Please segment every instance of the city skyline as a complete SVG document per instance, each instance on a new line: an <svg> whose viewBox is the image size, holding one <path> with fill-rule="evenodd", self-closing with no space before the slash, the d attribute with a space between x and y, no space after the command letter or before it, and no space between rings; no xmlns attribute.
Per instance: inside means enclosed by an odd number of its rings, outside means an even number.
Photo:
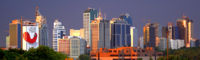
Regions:
<svg viewBox="0 0 200 60"><path fill-rule="evenodd" d="M193 20L194 21L194 32L195 32L193 36L194 38L198 38L199 34L200 34L198 26L200 24L198 24L200 17L198 17L200 13L198 11L200 8L198 8L199 5L195 5L195 3L198 4L194 1L192 2L182 1L181 0L182 3L176 3L181 5L184 3L182 2L186 2L191 4L176 7L177 8L175 9L172 10L172 11L166 7L165 9L167 9L165 13L165 11L166 10L162 9L158 6L156 6L156 4L160 4L166 6L165 5L160 3L165 3L163 2L159 3L158 1L154 2L151 1L147 2L141 2L144 3L148 3L147 5L145 5L144 5L139 8L136 8L134 5L132 9L131 6L126 7L126 5L132 5L131 2L120 2L123 3L128 3L126 4L118 7L105 7L105 5L109 5L109 3L111 1L103 1L106 2L104 6L103 2L99 1L93 1L89 2L93 4L90 5L84 4L77 5L70 8L69 6L65 7L61 4L65 4L63 3L62 2L59 6L61 7L49 7L48 5L52 6L49 3L45 4L41 4L43 3L47 3L44 1L26 1L29 3L33 3L26 6L16 5L15 9L16 8L20 8L15 11L12 10L15 10L13 5L12 2L14 1L4 1L0 7L0 9L2 9L0 16L3 20L1 20L1 23L2 29L0 29L1 39L1 43L3 40L7 40L5 38L8 34L8 27L9 27L8 23L15 19L20 19L22 15L23 18L27 18L31 17L31 19L34 19L34 15L36 5L37 6L39 6L40 12L44 16L47 18L47 25L50 27L47 29L51 29L48 31L52 34L53 25L53 21L56 19L57 19L62 22L66 29L67 35L69 35L69 32L70 28L78 29L83 27L82 21L83 21L82 13L89 7L94 8L98 10L100 9L104 15L105 13L108 21L115 17L119 17L121 13L122 14L129 13L133 20L133 24L139 32L139 36L142 36L142 27L148 22L149 18L153 23L156 22L160 24L159 28L160 32L161 30L161 26L166 26L167 24L167 22L173 22L174 26L176 24L176 20L182 16L183 14L187 16ZM117 5L117 3L112 3L114 4L110 4L111 5ZM174 1L175 2L171 2L172 3L175 3L179 1ZM2 7L3 5L7 6L9 7ZM147 9L151 7L153 8L148 10ZM148 7L146 6L149 4L151 5ZM184 7L186 6L188 9L188 10ZM137 11L141 9L143 11ZM50 34L50 39L52 40L51 36ZM150 3L155 3L155 7L154 4L152 4ZM11 6L7 5L10 4L13 6ZM161 32L160 33L159 31L159 33L161 37ZM6 45L4 44L5 45L1 45L1 47ZM50 1L48 1L52 3L54 2ZM26 5L25 3L21 5ZM198 7L196 9L193 7ZM10 12L8 13L6 15L6 12ZM75 2L78 3L82 3L80 2ZM80 6L80 5L84 5L85 6ZM191 7L191 10L188 8ZM121 1L117 1L118 3ZM165 4L167 5L171 5L169 4ZM171 7L171 8L175 8L175 7ZM177 10L176 10L178 8L181 8ZM164 10L164 11L159 11L162 10ZM171 3L169 2L167 2L167 3ZM73 2L75 1L70 1ZM5 4L6 3L7 3L9 4ZM97 3L96 5L94 4ZM77 8L72 8L75 7ZM71 11L74 10L76 11ZM114 10L116 11L111 11ZM156 12L157 10L157 13L154 12ZM163 16L162 14L163 12Z"/></svg>

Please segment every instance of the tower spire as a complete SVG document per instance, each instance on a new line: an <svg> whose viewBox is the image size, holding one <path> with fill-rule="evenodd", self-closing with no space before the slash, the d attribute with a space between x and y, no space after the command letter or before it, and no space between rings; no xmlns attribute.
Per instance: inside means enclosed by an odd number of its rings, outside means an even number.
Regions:
<svg viewBox="0 0 200 60"><path fill-rule="evenodd" d="M36 6L35 13L36 16L39 16L40 15L39 8L40 7Z"/></svg>
<svg viewBox="0 0 200 60"><path fill-rule="evenodd" d="M101 17L102 17L101 9L99 9L99 13L98 16Z"/></svg>

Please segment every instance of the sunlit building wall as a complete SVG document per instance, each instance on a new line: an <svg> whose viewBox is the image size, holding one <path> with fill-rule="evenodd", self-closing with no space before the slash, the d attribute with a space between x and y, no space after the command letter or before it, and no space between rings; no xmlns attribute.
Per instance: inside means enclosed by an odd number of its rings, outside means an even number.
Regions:
<svg viewBox="0 0 200 60"><path fill-rule="evenodd" d="M22 48L21 45L22 47L21 43L22 45L22 41L21 37L22 39L21 25L20 20L19 20L15 19L17 20L12 20L12 21L9 25L9 33L10 37L9 46L8 44L9 48Z"/></svg>
<svg viewBox="0 0 200 60"><path fill-rule="evenodd" d="M170 41L169 39L170 48L173 49L179 49L185 46L184 41L185 40L175 39L177 40L172 39Z"/></svg>
<svg viewBox="0 0 200 60"><path fill-rule="evenodd" d="M40 43L39 41L40 45L51 47L50 46L50 42L48 38L48 31L46 18L43 16L42 15L41 13L40 15L39 9L40 8L36 7L36 14L35 12L36 16L35 14L36 20L37 24L38 22L39 31L39 35L40 33L39 37Z"/></svg>
<svg viewBox="0 0 200 60"><path fill-rule="evenodd" d="M156 23L147 23L143 28L144 42L144 47L157 47L159 43L158 38L159 40L158 35L158 24Z"/></svg>
<svg viewBox="0 0 200 60"><path fill-rule="evenodd" d="M84 39L84 29L82 27L80 30L70 29L70 36L79 36Z"/></svg>
<svg viewBox="0 0 200 60"><path fill-rule="evenodd" d="M111 42L110 37L110 21L108 20L104 20L100 15L99 17L92 21L91 24L91 29L92 35L91 33L92 37L91 41L92 39L91 43L92 42L91 50L94 52L98 50L100 49L98 48L110 48L111 47L110 44L110 40Z"/></svg>
<svg viewBox="0 0 200 60"><path fill-rule="evenodd" d="M91 27L90 29L91 26L90 25L91 21L95 19L97 16L97 10L92 8L88 8L88 9L84 11L83 16L83 23L84 35L85 33L84 38L87 42L87 47L90 47L91 45Z"/></svg>
<svg viewBox="0 0 200 60"><path fill-rule="evenodd" d="M6 48L9 48L10 42L10 36L6 36Z"/></svg>
<svg viewBox="0 0 200 60"><path fill-rule="evenodd" d="M76 59L81 55L86 53L86 41L85 40L80 38L81 37L74 36L70 36L68 37L70 41L70 55L69 56L75 59Z"/></svg>
<svg viewBox="0 0 200 60"><path fill-rule="evenodd" d="M130 27L130 31L131 39L131 47L138 47L139 43L138 45L139 41L137 33L137 29L134 27Z"/></svg>
<svg viewBox="0 0 200 60"><path fill-rule="evenodd" d="M65 53L63 54L69 55L70 53L70 41L67 36L63 36L65 37L62 39L58 39L58 52Z"/></svg>
<svg viewBox="0 0 200 60"><path fill-rule="evenodd" d="M193 25L192 24L192 19L191 21L188 17L184 16L182 18L177 20L177 26L179 30L177 31L179 31L179 35L180 39L185 40L185 45L186 47L190 47L190 41L192 37L192 32L193 28L192 30Z"/></svg>

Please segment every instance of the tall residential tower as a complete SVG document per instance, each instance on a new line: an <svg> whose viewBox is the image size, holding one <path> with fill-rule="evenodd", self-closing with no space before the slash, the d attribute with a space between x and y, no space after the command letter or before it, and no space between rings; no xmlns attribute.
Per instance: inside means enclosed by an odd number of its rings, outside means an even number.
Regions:
<svg viewBox="0 0 200 60"><path fill-rule="evenodd" d="M65 36L66 35L66 31L64 25L63 27L62 23L57 20L54 21L53 34L53 39L52 44L53 42L52 46L55 51L58 51L58 39L62 39L64 35Z"/></svg>
<svg viewBox="0 0 200 60"><path fill-rule="evenodd" d="M185 46L188 47L190 47L190 41L192 38L192 29L193 31L192 26L193 28L192 20L185 16L181 17L183 18L177 20L177 25L179 33L179 35L180 39L185 40L184 43L185 41Z"/></svg>
<svg viewBox="0 0 200 60"><path fill-rule="evenodd" d="M84 38L87 42L87 47L90 47L91 45L91 31L90 24L92 20L94 20L97 16L97 10L90 8L88 8L88 9L84 11L83 16L83 25L85 37Z"/></svg>
<svg viewBox="0 0 200 60"><path fill-rule="evenodd" d="M40 8L36 7L36 14L35 12L36 16L35 14L36 20L37 24L38 22L39 31L39 35L40 33L39 37L40 43L39 41L40 45L42 45L50 47L50 43L48 42L50 42L48 38L48 31L46 18L40 14L39 9Z"/></svg>

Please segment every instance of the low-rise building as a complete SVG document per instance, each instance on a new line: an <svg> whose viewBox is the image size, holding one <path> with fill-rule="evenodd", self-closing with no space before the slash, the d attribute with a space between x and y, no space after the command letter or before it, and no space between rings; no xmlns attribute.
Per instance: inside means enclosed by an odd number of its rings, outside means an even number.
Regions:
<svg viewBox="0 0 200 60"><path fill-rule="evenodd" d="M186 46L184 44L184 40L177 39L175 40L172 39L168 41L170 41L170 48L173 49L181 49L179 48Z"/></svg>
<svg viewBox="0 0 200 60"><path fill-rule="evenodd" d="M70 51L70 44L69 46L70 42L70 41L67 36L64 36L64 39L58 39L58 52L65 53L63 54L69 55Z"/></svg>
<svg viewBox="0 0 200 60"><path fill-rule="evenodd" d="M96 52L91 52L90 55L92 60L137 60L139 58L146 59L150 57L151 56L156 56L154 57L159 56L161 56L164 54L161 52L155 52L153 48L150 48L148 47L144 49L140 48L132 47L122 47L118 48L108 49L104 48L100 48L98 52L94 53ZM154 59L156 58L152 58Z"/></svg>

